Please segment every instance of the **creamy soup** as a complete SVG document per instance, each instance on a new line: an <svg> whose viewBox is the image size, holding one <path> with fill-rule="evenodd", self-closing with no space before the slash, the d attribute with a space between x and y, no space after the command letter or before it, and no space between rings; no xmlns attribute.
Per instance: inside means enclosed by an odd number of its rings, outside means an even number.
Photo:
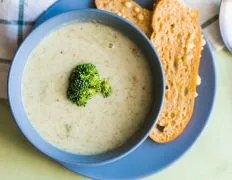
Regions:
<svg viewBox="0 0 232 180"><path fill-rule="evenodd" d="M84 154L95 154L108 151L120 146L132 136L139 128L145 120L151 105L151 93L152 89L151 80L151 71L145 57L136 45L128 38L120 32L110 27L96 23L80 23L76 22L65 26L51 33L39 43L30 56L24 72L22 90L24 106L29 119L40 135L48 142L59 148L69 152ZM66 96L69 75L73 68L82 63L92 63L97 66L101 77L108 78L112 88L112 95L107 98L103 98L102 95L96 95L89 101L85 107L79 107L68 100Z"/></svg>

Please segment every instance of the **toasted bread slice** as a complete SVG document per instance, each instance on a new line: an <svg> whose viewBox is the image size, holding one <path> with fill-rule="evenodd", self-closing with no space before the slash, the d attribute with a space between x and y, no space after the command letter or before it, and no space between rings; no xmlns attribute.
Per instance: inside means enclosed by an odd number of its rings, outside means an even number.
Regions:
<svg viewBox="0 0 232 180"><path fill-rule="evenodd" d="M151 139L159 143L166 143L173 140L181 134L189 122L193 112L196 93L197 79L198 71L200 60L202 45L202 37L201 28L198 22L198 9L190 9L179 0L159 0L155 7L152 19L153 35L152 33L151 40L159 55L166 77L166 89L164 106L159 119L152 131L150 135Z"/></svg>
<svg viewBox="0 0 232 180"><path fill-rule="evenodd" d="M133 1L131 0L95 0L95 3L98 9L99 9L111 12L123 17L127 19L136 25L149 37L151 36L152 31L151 22L152 16L152 12L148 10L143 8Z"/></svg>

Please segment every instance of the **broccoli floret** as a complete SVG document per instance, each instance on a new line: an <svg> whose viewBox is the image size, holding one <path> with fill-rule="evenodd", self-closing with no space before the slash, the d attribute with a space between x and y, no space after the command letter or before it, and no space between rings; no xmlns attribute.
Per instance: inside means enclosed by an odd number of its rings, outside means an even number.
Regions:
<svg viewBox="0 0 232 180"><path fill-rule="evenodd" d="M112 92L112 89L109 83L105 79L101 80L97 69L96 66L90 63L86 63L88 64L82 64L75 67L71 73L69 80L69 83L67 91L67 98L78 106L85 106L90 98L97 93L101 93L104 97L108 97Z"/></svg>
<svg viewBox="0 0 232 180"><path fill-rule="evenodd" d="M101 92L104 97L106 97L110 96L112 92L112 88L109 83L105 78L101 83Z"/></svg>

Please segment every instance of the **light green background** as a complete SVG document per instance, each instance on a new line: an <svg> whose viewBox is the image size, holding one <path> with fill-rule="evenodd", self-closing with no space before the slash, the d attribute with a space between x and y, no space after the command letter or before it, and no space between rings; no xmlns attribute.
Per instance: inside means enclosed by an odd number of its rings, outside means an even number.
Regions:
<svg viewBox="0 0 232 180"><path fill-rule="evenodd" d="M214 53L217 76L217 91L215 105L208 124L201 136L191 149L178 161L166 169L154 175L147 178L149 180L199 180L232 180L232 55L230 55L228 51L224 50L215 54ZM56 179L61 180L77 180L86 179L67 170L55 162L49 159L33 148L22 135L16 126L10 113L9 108L6 102L2 100L0 103L0 180L52 180Z"/></svg>

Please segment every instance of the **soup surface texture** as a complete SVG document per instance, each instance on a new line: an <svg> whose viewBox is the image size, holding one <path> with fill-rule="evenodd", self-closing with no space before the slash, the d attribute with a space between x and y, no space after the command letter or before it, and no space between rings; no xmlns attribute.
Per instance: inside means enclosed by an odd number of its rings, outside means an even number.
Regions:
<svg viewBox="0 0 232 180"><path fill-rule="evenodd" d="M23 76L22 90L24 107L30 121L37 131L46 141L63 150L70 152L84 154L96 154L105 152L118 147L127 141L139 128L144 122L151 106L152 93L152 77L150 68L143 54L137 46L128 38L120 32L112 28L98 23L84 22L76 22L64 26L54 31L42 40L29 57ZM89 101L85 107L79 107L68 100L66 94L68 83L68 79L73 68L82 63L92 63L96 65L102 78L108 78L112 88L112 95L106 99L100 95L96 95Z"/></svg>

